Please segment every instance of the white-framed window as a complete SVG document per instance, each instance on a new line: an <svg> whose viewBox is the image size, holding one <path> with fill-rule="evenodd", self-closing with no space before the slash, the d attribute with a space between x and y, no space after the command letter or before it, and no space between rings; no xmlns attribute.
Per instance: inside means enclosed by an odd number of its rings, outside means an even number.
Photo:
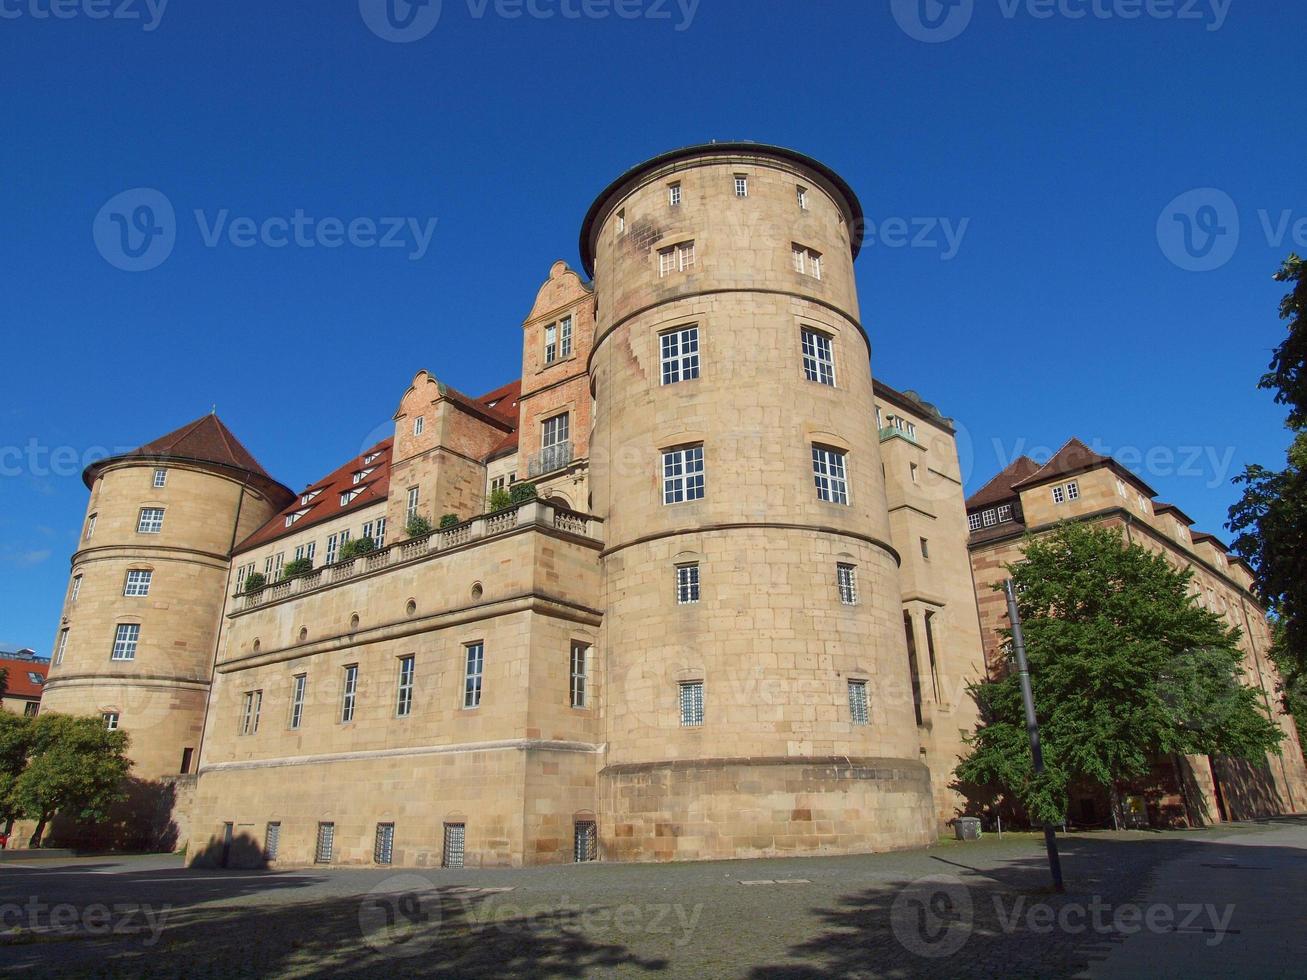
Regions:
<svg viewBox="0 0 1307 980"><path fill-rule="evenodd" d="M748 198L748 180L747 175L735 175L734 180L735 196L738 198Z"/></svg>
<svg viewBox="0 0 1307 980"><path fill-rule="evenodd" d="M562 318L559 322L559 331L560 357L566 358L571 356L573 349L573 320L570 315Z"/></svg>
<svg viewBox="0 0 1307 980"><path fill-rule="evenodd" d="M668 185L668 198L669 206L675 207L680 205L682 201L682 186L679 182L675 182Z"/></svg>
<svg viewBox="0 0 1307 980"><path fill-rule="evenodd" d="M626 224L626 213L623 208L616 213L616 230L618 235L625 234L627 225Z"/></svg>
<svg viewBox="0 0 1307 980"><path fill-rule="evenodd" d="M413 426L413 436L419 436L424 432L425 422L424 416L419 416L414 419Z"/></svg>
<svg viewBox="0 0 1307 980"><path fill-rule="evenodd" d="M145 507L140 510L137 529L137 533L160 533L163 526L164 508Z"/></svg>
<svg viewBox="0 0 1307 980"><path fill-rule="evenodd" d="M272 568L270 578L273 581L279 580L284 566L284 552L278 552L272 559Z"/></svg>
<svg viewBox="0 0 1307 980"><path fill-rule="evenodd" d="M88 517L86 527L84 538L87 540L91 539L94 533L98 515L94 513Z"/></svg>
<svg viewBox="0 0 1307 980"><path fill-rule="evenodd" d="M841 603L845 605L856 605L858 601L858 596L856 580L856 568L852 563L837 563L837 589Z"/></svg>
<svg viewBox="0 0 1307 980"><path fill-rule="evenodd" d="M704 719L704 686L702 681L689 681L679 683L679 698L681 727L697 727L702 726Z"/></svg>
<svg viewBox="0 0 1307 980"><path fill-rule="evenodd" d="M695 241L687 241L663 248L659 250L659 267L660 277L664 277L673 272L687 272L694 268L696 261Z"/></svg>
<svg viewBox="0 0 1307 980"><path fill-rule="evenodd" d="M573 640L570 649L570 705L574 708L587 708L588 686L589 645L583 641Z"/></svg>
<svg viewBox="0 0 1307 980"><path fill-rule="evenodd" d="M340 721L344 723L352 722L355 716L357 696L358 675L359 669L358 664L344 666L344 681Z"/></svg>
<svg viewBox="0 0 1307 980"><path fill-rule="evenodd" d="M417 485L407 490L406 507L406 518L411 519L417 515L420 502L420 489Z"/></svg>
<svg viewBox="0 0 1307 980"><path fill-rule="evenodd" d="M298 561L306 559L311 561L315 558L316 548L316 542L310 542L296 546L294 553L294 560ZM366 532L366 524L365 526L365 534Z"/></svg>
<svg viewBox="0 0 1307 980"><path fill-rule="evenodd" d="M803 328L801 332L801 344L804 373L807 380L830 386L835 386L835 376L832 338L824 333L808 328Z"/></svg>
<svg viewBox="0 0 1307 980"><path fill-rule="evenodd" d="M364 492L364 488L355 488L341 493L339 498L340 506L345 507Z"/></svg>
<svg viewBox="0 0 1307 980"><path fill-rule="evenodd" d="M845 454L837 450L814 445L812 449L813 471L818 500L845 505L849 504L846 461Z"/></svg>
<svg viewBox="0 0 1307 980"><path fill-rule="evenodd" d="M144 597L149 595L152 582L152 570L146 570L132 569L127 572L124 589L124 596L135 597Z"/></svg>
<svg viewBox="0 0 1307 980"><path fill-rule="evenodd" d="M863 680L848 680L848 692L851 724L864 726L869 724L869 711L867 689L867 682Z"/></svg>
<svg viewBox="0 0 1307 980"><path fill-rule="evenodd" d="M808 275L818 280L822 279L822 254L797 243L792 243L792 257L794 270L801 274Z"/></svg>
<svg viewBox="0 0 1307 980"><path fill-rule="evenodd" d="M415 655L410 654L399 658L399 669L396 708L396 716L405 717L411 714L413 702L415 671Z"/></svg>
<svg viewBox="0 0 1307 980"><path fill-rule="evenodd" d="M393 847L395 827L393 823L377 823L374 847L374 863L381 865L391 865L393 858Z"/></svg>
<svg viewBox="0 0 1307 980"><path fill-rule="evenodd" d="M981 529L982 525L983 517L981 512L976 512L968 514L968 522L969 530L974 531Z"/></svg>
<svg viewBox="0 0 1307 980"><path fill-rule="evenodd" d="M796 194L798 206L802 210L808 210L808 192L807 188L801 185L796 185Z"/></svg>
<svg viewBox="0 0 1307 980"><path fill-rule="evenodd" d="M705 496L705 478L704 449L702 443L663 451L662 456L663 482L663 500L665 505L701 499Z"/></svg>
<svg viewBox="0 0 1307 980"><path fill-rule="evenodd" d="M331 534L327 539L325 558L325 563L329 565L334 563L337 559L339 544L338 534Z"/></svg>
<svg viewBox="0 0 1307 980"><path fill-rule="evenodd" d="M306 694L307 674L300 673L293 677L293 687L289 728L295 730L301 727Z"/></svg>
<svg viewBox="0 0 1307 980"><path fill-rule="evenodd" d="M666 385L696 379L700 376L700 360L698 326L689 326L660 334L661 384Z"/></svg>
<svg viewBox="0 0 1307 980"><path fill-rule="evenodd" d="M1127 489L1124 480L1117 478L1116 480L1117 494L1123 499L1127 499Z"/></svg>
<svg viewBox="0 0 1307 980"><path fill-rule="evenodd" d="M140 624L118 624L116 627L111 656L111 660L118 661L130 661L134 660L140 636Z"/></svg>
<svg viewBox="0 0 1307 980"><path fill-rule="evenodd" d="M569 413L563 413L546 419L542 423L542 436L541 441L542 449L548 449L568 442L570 438L570 430Z"/></svg>
<svg viewBox="0 0 1307 980"><path fill-rule="evenodd" d="M1067 496L1069 500L1075 500L1080 497L1080 493L1078 483L1074 481L1066 483Z"/></svg>
<svg viewBox="0 0 1307 980"><path fill-rule="evenodd" d="M257 733L261 710L262 690L244 692L243 696L240 735L244 736Z"/></svg>
<svg viewBox="0 0 1307 980"><path fill-rule="evenodd" d="M549 324L544 329L544 360L546 365L550 364L558 359L557 324Z"/></svg>
<svg viewBox="0 0 1307 980"><path fill-rule="evenodd" d="M307 492L301 495L301 505L307 505L313 501L323 491L320 489L316 489Z"/></svg>
<svg viewBox="0 0 1307 980"><path fill-rule="evenodd" d="M107 730L114 731L118 729L120 716L118 712L104 712L101 716Z"/></svg>
<svg viewBox="0 0 1307 980"><path fill-rule="evenodd" d="M917 428L914 422L899 416L892 415L887 417L891 427L915 441L917 437Z"/></svg>
<svg viewBox="0 0 1307 980"><path fill-rule="evenodd" d="M1013 506L1010 504L1004 504L997 507L997 517L999 524L1013 521Z"/></svg>
<svg viewBox="0 0 1307 980"><path fill-rule="evenodd" d="M990 527L995 526L998 522L998 513L996 509L991 508L984 511L982 515L983 523L985 527Z"/></svg>
<svg viewBox="0 0 1307 980"><path fill-rule="evenodd" d="M1137 495L1137 496L1140 513L1147 514L1149 513L1148 499L1141 493Z"/></svg>
<svg viewBox="0 0 1307 980"><path fill-rule="evenodd" d="M700 569L697 563L676 566L676 596L678 604L691 604L700 602Z"/></svg>
<svg viewBox="0 0 1307 980"><path fill-rule="evenodd" d="M78 574L73 577L71 586L70 597L70 602L76 602L79 596L82 583L82 575Z"/></svg>
<svg viewBox="0 0 1307 980"><path fill-rule="evenodd" d="M352 476L352 483L357 486L360 483L373 473L375 469L374 467L369 467L355 472Z"/></svg>
<svg viewBox="0 0 1307 980"><path fill-rule="evenodd" d="M481 704L483 688L484 658L484 643L479 641L465 646L465 679L463 705L464 709L475 709Z"/></svg>
<svg viewBox="0 0 1307 980"><path fill-rule="evenodd" d="M384 548L387 525L387 517L379 517L372 521L364 523L362 530L363 537L372 539L377 549Z"/></svg>
<svg viewBox="0 0 1307 980"><path fill-rule="evenodd" d="M56 666L61 665L65 657L68 640L69 628L62 628L59 633L54 662Z"/></svg>
<svg viewBox="0 0 1307 980"><path fill-rule="evenodd" d="M1063 504L1066 498L1065 491L1062 486L1054 486L1051 491L1053 502L1058 505Z"/></svg>
<svg viewBox="0 0 1307 980"><path fill-rule="evenodd" d="M367 454L363 459L363 464L366 466L379 459L382 453L380 451Z"/></svg>
<svg viewBox="0 0 1307 980"><path fill-rule="evenodd" d="M153 477L153 488L165 488L167 480L167 468L159 468L154 470Z"/></svg>

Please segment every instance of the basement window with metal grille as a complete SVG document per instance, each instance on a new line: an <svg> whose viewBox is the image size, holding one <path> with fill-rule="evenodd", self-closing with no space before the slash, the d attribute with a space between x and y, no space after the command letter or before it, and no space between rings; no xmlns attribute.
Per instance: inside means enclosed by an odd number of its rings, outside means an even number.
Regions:
<svg viewBox="0 0 1307 980"><path fill-rule="evenodd" d="M465 825L461 823L445 823L444 828L444 844L442 860L442 867L449 868L460 868L464 867L465 847Z"/></svg>
<svg viewBox="0 0 1307 980"><path fill-rule="evenodd" d="M677 604L691 604L700 602L700 572L698 564L689 564L676 567L677 585Z"/></svg>
<svg viewBox="0 0 1307 980"><path fill-rule="evenodd" d="M704 718L703 681L693 681L680 683L680 703L681 727L697 727L702 726Z"/></svg>
<svg viewBox="0 0 1307 980"><path fill-rule="evenodd" d="M577 821L575 825L574 842L574 861L578 863L593 861L597 860L597 836L596 825L594 821Z"/></svg>
<svg viewBox="0 0 1307 980"><path fill-rule="evenodd" d="M849 680L848 685L848 691L851 721L855 725L865 726L869 724L869 712L867 692L867 682L859 680Z"/></svg>
<svg viewBox="0 0 1307 980"><path fill-rule="evenodd" d="M270 861L276 860L278 855L281 824L278 822L270 822L266 825L264 850L266 859Z"/></svg>
<svg viewBox="0 0 1307 980"><path fill-rule="evenodd" d="M332 861L334 846L334 822L320 822L318 826L315 853L315 863L326 864Z"/></svg>
<svg viewBox="0 0 1307 980"><path fill-rule="evenodd" d="M855 566L847 563L837 563L837 587L841 603L847 605L855 605L858 601Z"/></svg>
<svg viewBox="0 0 1307 980"><path fill-rule="evenodd" d="M376 835L374 849L374 863L381 865L391 865L393 855L394 823L379 823L376 827Z"/></svg>

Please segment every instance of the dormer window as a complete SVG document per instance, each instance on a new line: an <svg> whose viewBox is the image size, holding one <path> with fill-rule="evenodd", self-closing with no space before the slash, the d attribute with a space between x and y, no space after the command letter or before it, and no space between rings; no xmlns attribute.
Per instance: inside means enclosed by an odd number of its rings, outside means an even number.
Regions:
<svg viewBox="0 0 1307 980"><path fill-rule="evenodd" d="M346 506L362 493L364 489L359 488L340 493L340 507Z"/></svg>
<svg viewBox="0 0 1307 980"><path fill-rule="evenodd" d="M285 527L290 527L309 512L306 510L301 510L285 516Z"/></svg>
<svg viewBox="0 0 1307 980"><path fill-rule="evenodd" d="M321 494L322 490L318 489L310 490L301 495L301 505L307 505L312 502L315 498Z"/></svg>
<svg viewBox="0 0 1307 980"><path fill-rule="evenodd" d="M357 472L353 474L352 481L354 485L357 485L367 478L370 474L374 472L374 468L369 468Z"/></svg>
<svg viewBox="0 0 1307 980"><path fill-rule="evenodd" d="M366 466L372 463L380 457L381 453L379 452L373 452L364 457L363 464Z"/></svg>

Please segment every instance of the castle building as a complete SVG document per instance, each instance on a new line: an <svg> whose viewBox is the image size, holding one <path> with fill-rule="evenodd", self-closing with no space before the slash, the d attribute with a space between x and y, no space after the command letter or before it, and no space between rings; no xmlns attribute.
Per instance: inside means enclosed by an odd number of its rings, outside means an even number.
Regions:
<svg viewBox="0 0 1307 980"><path fill-rule="evenodd" d="M1008 576L1007 566L1020 561L1025 535L1045 533L1063 521L1085 521L1120 529L1125 540L1166 557L1173 567L1193 572L1190 588L1195 601L1241 632L1240 646L1245 658L1243 681L1259 691L1261 702L1285 735L1279 754L1268 754L1263 765L1221 757L1178 757L1158 760L1150 784L1141 788L1140 800L1147 799L1151 823L1195 823L1245 819L1307 810L1307 769L1293 718L1285 713L1277 691L1279 676L1267 653L1271 640L1266 612L1254 592L1251 571L1213 535L1192 530L1193 521L1175 505L1154 500L1156 493L1145 481L1115 460L1095 452L1078 439L1072 439L1043 465L1021 455L967 500L970 546L990 674L1006 669L1000 631L1007 623L1005 600L996 587ZM1106 815L1104 802L1085 797L1072 802L1073 817L1089 824Z"/></svg>
<svg viewBox="0 0 1307 980"><path fill-rule="evenodd" d="M582 222L580 272L555 262L522 325L521 378L472 397L423 369L399 397L392 432L295 494L271 478L213 415L86 473L92 493L46 696L51 710L98 713L131 733L135 774L143 785L165 787L171 825L195 862L517 866L593 859L643 861L856 852L928 844L961 809L951 772L977 717L966 684L985 676L985 648L954 427L931 403L875 380L853 274L864 224L857 196L835 172L801 153L754 143L717 143L665 153L621 175L600 194Z"/></svg>

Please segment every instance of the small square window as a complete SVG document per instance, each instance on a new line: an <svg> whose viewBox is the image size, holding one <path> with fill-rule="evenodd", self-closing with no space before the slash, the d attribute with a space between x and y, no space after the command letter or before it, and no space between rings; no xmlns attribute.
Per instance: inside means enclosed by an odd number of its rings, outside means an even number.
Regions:
<svg viewBox="0 0 1307 980"><path fill-rule="evenodd" d="M982 515L983 523L985 527L990 527L995 526L998 522L998 514L996 509L991 508L984 511Z"/></svg>
<svg viewBox="0 0 1307 980"><path fill-rule="evenodd" d="M104 712L101 716L107 730L112 731L119 729L119 720L120 716L118 712Z"/></svg>
<svg viewBox="0 0 1307 980"><path fill-rule="evenodd" d="M703 725L704 719L704 686L702 681L680 682L679 689L681 727L699 727Z"/></svg>
<svg viewBox="0 0 1307 980"><path fill-rule="evenodd" d="M1077 482L1069 482L1066 486L1067 495L1069 500L1074 500L1079 499L1080 493Z"/></svg>
<svg viewBox="0 0 1307 980"><path fill-rule="evenodd" d="M1056 486L1052 488L1052 498L1054 503L1059 505L1064 503L1066 498L1064 488L1061 486Z"/></svg>
<svg viewBox="0 0 1307 980"><path fill-rule="evenodd" d="M688 564L676 567L676 592L678 604L691 604L700 602L700 574L698 564Z"/></svg>
<svg viewBox="0 0 1307 980"><path fill-rule="evenodd" d="M167 469L160 468L155 470L153 476L153 488L165 488L167 480Z"/></svg>
<svg viewBox="0 0 1307 980"><path fill-rule="evenodd" d="M1011 522L1013 519L1013 508L1011 504L1000 505L997 509L997 515L999 523Z"/></svg>
<svg viewBox="0 0 1307 980"><path fill-rule="evenodd" d="M148 596L152 582L152 570L128 570L124 590L124 596L139 597Z"/></svg>

